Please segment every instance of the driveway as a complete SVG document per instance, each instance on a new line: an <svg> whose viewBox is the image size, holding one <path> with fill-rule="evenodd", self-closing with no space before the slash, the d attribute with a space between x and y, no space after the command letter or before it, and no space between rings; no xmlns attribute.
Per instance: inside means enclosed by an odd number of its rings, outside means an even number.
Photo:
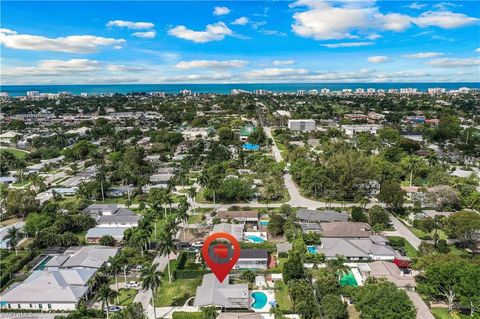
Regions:
<svg viewBox="0 0 480 319"><path fill-rule="evenodd" d="M435 319L435 318L431 312L429 307L427 305L422 299L416 292L407 291L407 294L410 299L413 303L417 311L416 319Z"/></svg>
<svg viewBox="0 0 480 319"><path fill-rule="evenodd" d="M399 219L394 216L390 214L390 220L392 223L394 227L400 236L406 239L414 248L418 250L418 248L423 240L420 239L407 228Z"/></svg>

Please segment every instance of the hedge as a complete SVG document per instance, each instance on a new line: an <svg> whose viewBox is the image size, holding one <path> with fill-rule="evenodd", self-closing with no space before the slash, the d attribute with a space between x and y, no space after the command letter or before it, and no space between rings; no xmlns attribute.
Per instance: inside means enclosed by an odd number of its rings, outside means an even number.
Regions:
<svg viewBox="0 0 480 319"><path fill-rule="evenodd" d="M205 319L205 316L203 312L189 312L177 311L172 313L172 319Z"/></svg>
<svg viewBox="0 0 480 319"><path fill-rule="evenodd" d="M240 247L243 249L264 249L268 250L269 253L272 253L276 251L276 244L271 242L256 243L244 242L240 242Z"/></svg>
<svg viewBox="0 0 480 319"><path fill-rule="evenodd" d="M210 273L210 271L206 270L176 270L174 273L174 278L177 279L194 279L200 277L201 277L205 274Z"/></svg>
<svg viewBox="0 0 480 319"><path fill-rule="evenodd" d="M401 247L405 246L405 242L404 238L400 237L388 237L389 242L391 246L396 247Z"/></svg>

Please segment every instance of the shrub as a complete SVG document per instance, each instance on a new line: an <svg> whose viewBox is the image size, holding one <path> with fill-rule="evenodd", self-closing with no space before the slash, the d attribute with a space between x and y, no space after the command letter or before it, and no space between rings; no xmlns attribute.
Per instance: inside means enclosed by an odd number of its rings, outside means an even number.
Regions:
<svg viewBox="0 0 480 319"><path fill-rule="evenodd" d="M401 247L405 246L405 242L404 238L400 237L389 237L389 242L391 246L396 247Z"/></svg>
<svg viewBox="0 0 480 319"><path fill-rule="evenodd" d="M172 319L205 319L204 313L202 312L190 312L176 311L172 313Z"/></svg>
<svg viewBox="0 0 480 319"><path fill-rule="evenodd" d="M288 252L280 252L278 255L279 258L288 258Z"/></svg>

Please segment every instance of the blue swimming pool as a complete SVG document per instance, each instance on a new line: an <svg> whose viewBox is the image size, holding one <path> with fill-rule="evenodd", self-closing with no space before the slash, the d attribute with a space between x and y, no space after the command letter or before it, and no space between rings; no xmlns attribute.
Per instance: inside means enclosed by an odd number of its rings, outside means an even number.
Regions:
<svg viewBox="0 0 480 319"><path fill-rule="evenodd" d="M267 303L267 296L265 293L257 291L258 292L253 292L251 295L254 300L254 301L251 306L255 309L262 309Z"/></svg>
<svg viewBox="0 0 480 319"><path fill-rule="evenodd" d="M260 220L259 223L261 226L268 226L269 221L267 220Z"/></svg>
<svg viewBox="0 0 480 319"><path fill-rule="evenodd" d="M246 239L249 241L253 243L262 243L266 241L266 240L258 236L252 235L248 235L247 234Z"/></svg>
<svg viewBox="0 0 480 319"><path fill-rule="evenodd" d="M316 246L307 246L307 250L309 253L316 254L318 253L318 250Z"/></svg>

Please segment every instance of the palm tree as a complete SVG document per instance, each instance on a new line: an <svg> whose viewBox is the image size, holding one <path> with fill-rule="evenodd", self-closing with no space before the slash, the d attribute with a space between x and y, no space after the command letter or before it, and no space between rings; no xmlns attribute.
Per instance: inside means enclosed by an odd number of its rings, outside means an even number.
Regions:
<svg viewBox="0 0 480 319"><path fill-rule="evenodd" d="M109 271L114 277L115 278L116 290L117 295L116 296L116 301L118 305L119 303L118 295L119 293L118 277L117 275L118 273L121 269L121 261L119 258L115 257L110 257L108 261L109 265Z"/></svg>
<svg viewBox="0 0 480 319"><path fill-rule="evenodd" d="M32 183L32 184L36 189L41 190L46 186L45 181L46 178L45 177L38 174L39 173L35 173L30 175L30 179Z"/></svg>
<svg viewBox="0 0 480 319"><path fill-rule="evenodd" d="M156 289L160 286L161 282L161 276L162 276L161 272L157 270L159 264L155 263L147 267L143 268L141 272L142 285L142 289L146 290L150 289L152 293L152 301L154 314L154 318L157 318L156 314L155 303L155 293Z"/></svg>
<svg viewBox="0 0 480 319"><path fill-rule="evenodd" d="M189 215L188 214L187 209L182 208L181 210L180 207L179 207L177 216L180 221L182 221L183 225L182 227L183 229L184 241L186 241L186 228L187 230L186 223L187 225Z"/></svg>
<svg viewBox="0 0 480 319"><path fill-rule="evenodd" d="M350 270L350 268L346 265L345 264L347 261L345 257L338 255L337 255L335 259L328 260L326 263L327 263L327 267L333 272L338 275L338 279L340 280L343 275L347 274Z"/></svg>
<svg viewBox="0 0 480 319"><path fill-rule="evenodd" d="M7 243L9 246L14 248L16 256L17 254L18 256L18 251L17 246L19 242L23 237L24 235L20 228L17 228L13 226L7 230L7 234L5 235L4 239L8 239Z"/></svg>
<svg viewBox="0 0 480 319"><path fill-rule="evenodd" d="M116 294L108 285L109 284L105 284L101 286L97 293L97 298L102 300L102 309L105 304L106 306L107 319L109 318L109 298L113 298Z"/></svg>
<svg viewBox="0 0 480 319"><path fill-rule="evenodd" d="M175 246L176 240L174 239L174 235L169 231L171 230L166 229L166 231L161 234L159 238L158 245L158 250L161 256L166 256L168 269L169 281L171 284L171 277L170 262L169 257L172 252L176 252L176 244Z"/></svg>
<svg viewBox="0 0 480 319"><path fill-rule="evenodd" d="M192 199L193 205L193 209L194 213L196 213L195 209L196 205L196 199L197 191L195 187L191 187L188 191L187 195Z"/></svg>
<svg viewBox="0 0 480 319"><path fill-rule="evenodd" d="M407 167L410 171L410 186L412 186L413 174L420 164L422 160L420 157L416 156L410 156L408 159L407 163Z"/></svg>

